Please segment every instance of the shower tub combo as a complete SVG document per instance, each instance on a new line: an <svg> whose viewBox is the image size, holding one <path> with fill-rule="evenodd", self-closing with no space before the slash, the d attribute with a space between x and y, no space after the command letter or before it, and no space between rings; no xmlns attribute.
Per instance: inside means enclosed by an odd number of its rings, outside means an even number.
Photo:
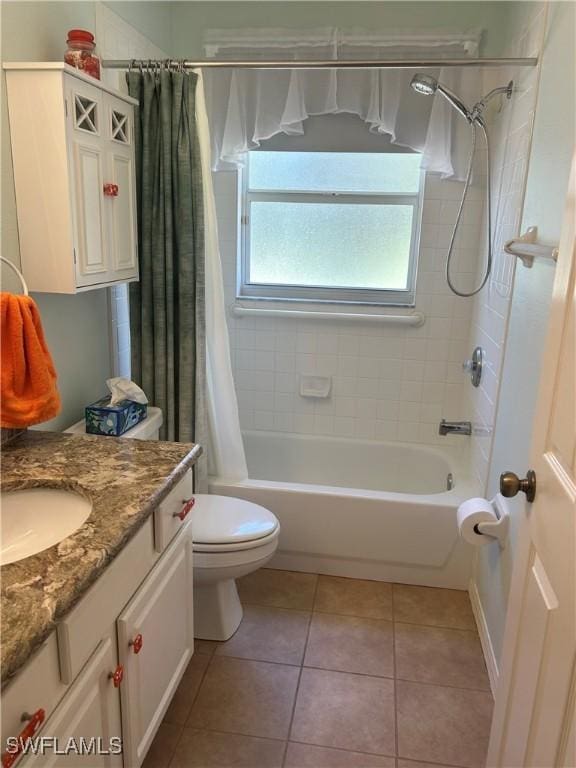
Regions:
<svg viewBox="0 0 576 768"><path fill-rule="evenodd" d="M470 547L459 538L456 521L456 509L463 500L480 493L460 451L451 448L397 443L387 443L269 432L245 432L244 439L250 478L240 482L231 482L219 477L210 477L210 493L239 497L259 504L271 510L281 522L280 546L269 567L342 576L465 589L468 585L472 561Z"/></svg>

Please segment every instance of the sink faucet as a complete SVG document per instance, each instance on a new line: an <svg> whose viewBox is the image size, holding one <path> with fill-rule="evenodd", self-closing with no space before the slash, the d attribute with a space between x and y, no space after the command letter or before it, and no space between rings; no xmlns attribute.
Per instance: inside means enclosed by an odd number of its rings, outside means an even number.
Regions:
<svg viewBox="0 0 576 768"><path fill-rule="evenodd" d="M468 436L472 434L472 424L468 421L456 422L458 421L447 421L442 419L439 426L439 434L444 436L448 434L455 434L466 435Z"/></svg>

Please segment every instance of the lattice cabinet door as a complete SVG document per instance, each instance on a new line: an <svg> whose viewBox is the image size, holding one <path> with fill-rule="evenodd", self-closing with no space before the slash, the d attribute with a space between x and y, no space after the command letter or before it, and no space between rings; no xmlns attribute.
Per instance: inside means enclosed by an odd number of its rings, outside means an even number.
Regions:
<svg viewBox="0 0 576 768"><path fill-rule="evenodd" d="M107 234L105 185L109 180L106 165L105 109L103 94L99 89L71 77L68 81L68 91L67 105L71 139L70 148L73 200L73 208L75 215L75 260L77 284L82 287L110 282L110 246Z"/></svg>

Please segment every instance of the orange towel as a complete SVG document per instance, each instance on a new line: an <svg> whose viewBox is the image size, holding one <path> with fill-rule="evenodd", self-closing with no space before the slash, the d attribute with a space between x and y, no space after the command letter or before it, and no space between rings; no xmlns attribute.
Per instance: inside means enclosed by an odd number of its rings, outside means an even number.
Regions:
<svg viewBox="0 0 576 768"><path fill-rule="evenodd" d="M57 377L51 356L46 344L38 309L35 303L30 297L2 292L0 296L1 324L1 385L0 426L10 428L23 428L46 421L57 415L61 408L60 399L56 386Z"/></svg>

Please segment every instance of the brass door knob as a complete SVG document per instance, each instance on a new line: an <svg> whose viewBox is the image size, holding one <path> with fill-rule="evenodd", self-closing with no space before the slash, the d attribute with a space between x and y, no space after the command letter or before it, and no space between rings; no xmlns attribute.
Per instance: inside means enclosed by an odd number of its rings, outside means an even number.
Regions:
<svg viewBox="0 0 576 768"><path fill-rule="evenodd" d="M505 472L500 475L500 493L505 497L514 497L521 491L526 494L526 498L528 502L534 502L536 491L536 476L534 470L529 470L525 479L521 479L513 472L509 471Z"/></svg>

